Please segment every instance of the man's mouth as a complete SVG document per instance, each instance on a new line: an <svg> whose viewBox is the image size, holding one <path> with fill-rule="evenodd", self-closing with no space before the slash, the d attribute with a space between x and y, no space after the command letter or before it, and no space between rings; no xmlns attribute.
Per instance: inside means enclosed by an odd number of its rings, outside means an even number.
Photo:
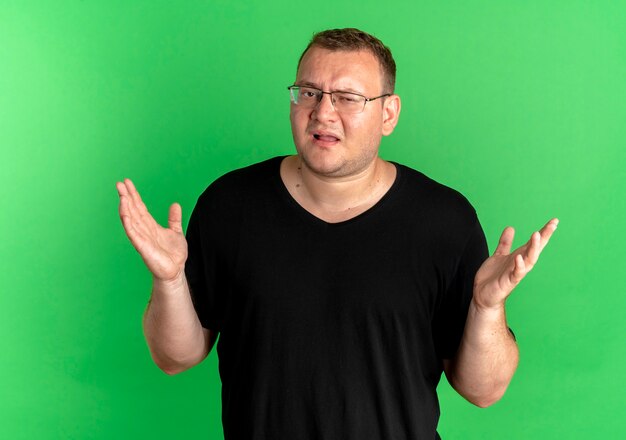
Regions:
<svg viewBox="0 0 626 440"><path fill-rule="evenodd" d="M336 137L331 135L328 135L316 133L312 135L316 140L320 140L324 142L335 142L340 140Z"/></svg>

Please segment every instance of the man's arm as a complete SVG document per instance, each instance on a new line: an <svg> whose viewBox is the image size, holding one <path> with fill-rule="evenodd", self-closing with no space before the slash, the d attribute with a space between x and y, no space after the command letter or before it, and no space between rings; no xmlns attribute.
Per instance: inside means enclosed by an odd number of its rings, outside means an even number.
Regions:
<svg viewBox="0 0 626 440"><path fill-rule="evenodd" d="M175 374L192 367L204 359L210 351L216 335L202 327L194 308L184 271L187 254L187 243L182 230L182 213L180 205L174 203L169 209L168 228L160 227L150 214L130 179L116 184L120 199L119 214L127 236L154 277L152 295L143 322L145 336L155 363L167 374Z"/></svg>
<svg viewBox="0 0 626 440"><path fill-rule="evenodd" d="M486 407L498 401L503 395L518 365L519 353L517 345L507 326L505 314L505 301L515 287L535 265L541 252L556 229L559 220L553 218L538 232L533 233L529 241L511 253L510 251L514 235L514 228L506 228L493 255L482 264L475 277L473 294L461 343L454 359L443 361L444 369L448 380L455 390L473 404L482 407Z"/></svg>
<svg viewBox="0 0 626 440"><path fill-rule="evenodd" d="M144 334L154 361L161 370L170 375L176 374L186 370L201 362L209 353L218 334L202 327L192 302L186 279L183 274L183 278L170 281L164 281L154 278L152 295L143 319Z"/></svg>
<svg viewBox="0 0 626 440"><path fill-rule="evenodd" d="M463 338L455 358L451 360L447 359L443 360L445 374L449 382L456 391L473 404L483 408L491 405L499 400L503 395L517 367L519 358L519 349L507 327L504 308L500 310L482 310L472 301L469 310Z"/></svg>

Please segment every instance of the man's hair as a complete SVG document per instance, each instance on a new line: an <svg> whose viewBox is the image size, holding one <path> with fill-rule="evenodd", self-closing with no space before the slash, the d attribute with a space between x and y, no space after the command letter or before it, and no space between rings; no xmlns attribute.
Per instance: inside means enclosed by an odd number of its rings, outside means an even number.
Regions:
<svg viewBox="0 0 626 440"><path fill-rule="evenodd" d="M369 51L378 60L383 76L383 83L384 93L393 93L395 87L396 65L390 49L374 36L360 30L353 28L346 28L342 29L332 29L319 32L314 34L310 42L303 52L298 63L298 69L302 60L307 51L314 46L333 51L358 51L362 50Z"/></svg>

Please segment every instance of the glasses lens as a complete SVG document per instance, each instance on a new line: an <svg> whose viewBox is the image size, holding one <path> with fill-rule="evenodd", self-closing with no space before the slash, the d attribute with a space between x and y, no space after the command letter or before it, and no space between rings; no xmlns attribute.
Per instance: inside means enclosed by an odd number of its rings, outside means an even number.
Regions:
<svg viewBox="0 0 626 440"><path fill-rule="evenodd" d="M361 113L365 108L366 98L357 94L346 92L332 92L332 102L335 110L341 113L350 114ZM313 108L317 106L325 92L316 88L299 86L291 86L289 88L291 101L296 105L309 108Z"/></svg>
<svg viewBox="0 0 626 440"><path fill-rule="evenodd" d="M299 97L300 89L299 87L291 86L293 87L289 87L290 97L291 101L295 104L298 104L299 102Z"/></svg>
<svg viewBox="0 0 626 440"><path fill-rule="evenodd" d="M335 109L339 112L348 114L359 113L363 111L366 101L364 97L356 94L345 92L333 92L334 104Z"/></svg>
<svg viewBox="0 0 626 440"><path fill-rule="evenodd" d="M315 107L319 101L319 99L322 94L320 90L314 88L306 87L300 87L296 86L290 88L291 94L291 100L296 104L302 106L311 107Z"/></svg>

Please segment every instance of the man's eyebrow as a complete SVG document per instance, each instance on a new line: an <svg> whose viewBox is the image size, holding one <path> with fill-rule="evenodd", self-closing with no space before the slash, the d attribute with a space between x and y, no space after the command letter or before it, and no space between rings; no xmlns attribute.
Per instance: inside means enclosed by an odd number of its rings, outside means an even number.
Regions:
<svg viewBox="0 0 626 440"><path fill-rule="evenodd" d="M320 86L316 84L311 82L304 81L302 82L296 82L296 85L299 86L305 86L319 89L321 90Z"/></svg>
<svg viewBox="0 0 626 440"><path fill-rule="evenodd" d="M359 91L360 90L353 89L349 87L345 87L347 88L341 88L333 91L340 92L346 92L356 94L363 96L364 96L363 92Z"/></svg>
<svg viewBox="0 0 626 440"><path fill-rule="evenodd" d="M345 88L340 88L332 90L332 92L345 92L357 94L363 96L365 96L362 92L355 89L353 89L349 87L343 87ZM321 90L323 89L317 84L312 82L304 81L302 82L296 82L297 87L298 86L303 86L315 88Z"/></svg>

